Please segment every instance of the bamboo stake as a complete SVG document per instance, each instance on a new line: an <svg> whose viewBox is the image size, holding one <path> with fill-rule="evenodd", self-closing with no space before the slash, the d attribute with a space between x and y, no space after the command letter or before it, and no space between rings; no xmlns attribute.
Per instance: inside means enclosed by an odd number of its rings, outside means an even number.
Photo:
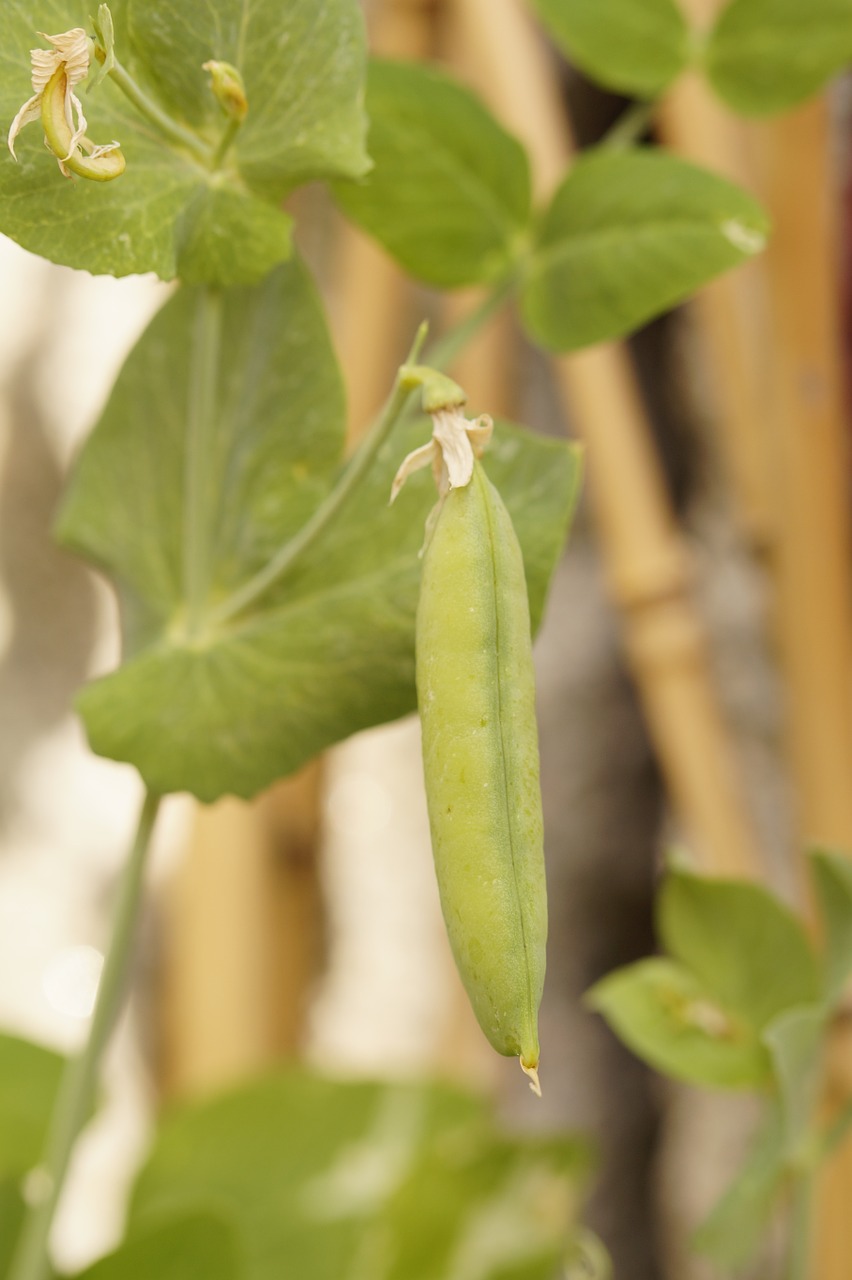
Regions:
<svg viewBox="0 0 852 1280"><path fill-rule="evenodd" d="M688 595L688 557L677 531L633 374L623 349L604 346L555 362L555 372L566 401L572 405L588 454L589 485L612 590L623 612L627 650L675 806L695 840L705 866L723 875L755 876L760 865L756 846L738 791L729 746L712 689L701 628ZM517 0L455 0L460 24L465 24L480 53L481 83L494 109L532 152L537 195L544 200L563 174L572 150L554 71L541 41Z"/></svg>
<svg viewBox="0 0 852 1280"><path fill-rule="evenodd" d="M230 799L208 808L199 806L189 847L172 885L167 903L168 931L165 958L163 1048L161 1066L161 1086L166 1094L189 1094L214 1089L255 1071L269 1060L268 1010L272 993L267 984L269 932L266 917L268 898L265 870L268 851L253 807Z"/></svg>
<svg viewBox="0 0 852 1280"><path fill-rule="evenodd" d="M774 382L776 386L773 483L778 509L778 546L777 565L782 661L786 673L790 751L799 794L801 834L807 843L822 842L852 850L852 582L845 431L839 350L836 231L826 103L822 100L765 127L761 147L767 200L775 228L768 254L776 359Z"/></svg>
<svg viewBox="0 0 852 1280"><path fill-rule="evenodd" d="M692 302L703 344L707 350L713 373L711 393L716 397L714 420L745 535L757 552L766 553L772 546L776 513L770 476L767 418L769 352L766 337L768 330L764 292L765 266L759 260L706 286ZM661 137L673 151L746 187L753 185L753 175L747 162L744 129L722 105L698 72L680 76L662 103L658 115ZM696 18L708 7L699 0L686 0Z"/></svg>
<svg viewBox="0 0 852 1280"><path fill-rule="evenodd" d="M775 229L768 256L775 346L774 463L773 481L778 505L776 567L781 660L786 679L788 752L797 786L800 834L804 843L823 843L852 852L852 572L837 284L837 241L834 212L835 199L826 101L818 101L760 130L765 194ZM847 1211L852 1194L852 1141L845 1142L820 1179L813 1273L819 1280L846 1280L852 1267L852 1219ZM837 1026L830 1049L825 1105L828 1115L846 1098L852 1073L852 1049L846 1027Z"/></svg>
<svg viewBox="0 0 852 1280"><path fill-rule="evenodd" d="M338 328L338 347L348 389L350 442L357 439L383 402L410 337L410 327L402 323L412 297L412 288L403 273L381 248L351 224L345 224L341 237L339 274L341 304ZM387 57L420 59L431 54L434 38L435 0L375 0L367 7L372 50Z"/></svg>

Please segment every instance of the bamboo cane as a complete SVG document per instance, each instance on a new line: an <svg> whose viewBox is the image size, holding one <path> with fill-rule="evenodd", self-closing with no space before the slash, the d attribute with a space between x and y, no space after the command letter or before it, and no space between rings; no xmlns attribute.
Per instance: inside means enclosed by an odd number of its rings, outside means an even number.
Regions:
<svg viewBox="0 0 852 1280"><path fill-rule="evenodd" d="M299 1049L305 1018L307 996L316 978L320 961L319 899L313 853L317 832L319 766L314 764L277 786L252 805L228 798L213 806L196 808L188 851L167 894L163 1016L159 1079L165 1094L191 1094L217 1088L244 1077Z"/></svg>
<svg viewBox="0 0 852 1280"><path fill-rule="evenodd" d="M723 874L754 877L760 864L755 842L737 787L729 746L713 692L700 624L690 600L688 559L669 504L642 405L626 355L616 346L604 346L555 362L555 372L566 402L572 407L588 453L589 485L612 591L622 610L628 653L673 801L708 868ZM529 149L533 159L535 190L545 199L563 174L571 149L554 70L540 38L516 0L455 0L459 20L478 50L482 86L494 110Z"/></svg>
<svg viewBox="0 0 852 1280"><path fill-rule="evenodd" d="M759 130L764 190L775 229L768 256L775 350L773 421L774 468L772 478L778 506L776 569L781 660L785 676L788 753L797 788L799 830L804 843L818 842L852 852L852 572L837 284L837 245L827 103L821 100ZM847 1208L852 1195L852 1141L843 1145L820 1179L813 1273L817 1280L846 1280L852 1268L852 1222ZM852 1047L845 1027L837 1026L830 1053L825 1105L829 1115L847 1095L852 1072Z"/></svg>
<svg viewBox="0 0 852 1280"><path fill-rule="evenodd" d="M269 1060L268 1009L272 994L267 985L269 930L264 927L268 899L265 873L268 850L253 807L226 799L215 806L196 810L189 848L170 888L166 906L166 937L160 1083L165 1094L192 1094L223 1086L258 1069Z"/></svg>
<svg viewBox="0 0 852 1280"><path fill-rule="evenodd" d="M346 224L341 235L339 273L341 305L339 313L338 347L348 389L350 442L356 440L382 403L407 344L411 327L402 323L412 297L412 288L402 272L383 250L351 224ZM372 50L383 56L414 59L429 56L435 39L435 0L373 0L368 6L368 20Z"/></svg>
<svg viewBox="0 0 852 1280"><path fill-rule="evenodd" d="M745 536L756 551L764 555L772 548L775 511L770 474L767 412L769 355L766 339L768 331L764 291L765 268L757 261L705 287L692 302L703 348L707 350L713 373L711 394L715 394L714 418L728 475L734 492L738 514ZM661 137L673 151L744 186L754 186L754 177L748 162L746 138L741 124L725 109L699 73L693 72L680 76L661 104L658 115ZM703 0L687 0L687 11L696 19L708 18Z"/></svg>

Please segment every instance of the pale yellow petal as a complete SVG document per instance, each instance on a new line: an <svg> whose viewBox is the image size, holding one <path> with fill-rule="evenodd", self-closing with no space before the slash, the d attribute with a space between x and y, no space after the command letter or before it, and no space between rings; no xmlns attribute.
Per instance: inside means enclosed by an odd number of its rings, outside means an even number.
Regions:
<svg viewBox="0 0 852 1280"><path fill-rule="evenodd" d="M473 474L475 457L472 445L467 433L467 422L460 410L444 410L433 415L433 435L441 450L448 483L450 488L464 487L469 484Z"/></svg>
<svg viewBox="0 0 852 1280"><path fill-rule="evenodd" d="M409 477L417 471L432 465L437 453L435 442L432 440L427 444L410 453L403 461L398 470L392 484L390 503L394 502L401 489Z"/></svg>
<svg viewBox="0 0 852 1280"><path fill-rule="evenodd" d="M84 28L75 28L55 36L41 32L37 33L53 47L54 70L60 63L65 65L70 88L73 88L87 77L90 64L90 41ZM32 51L34 66L36 54L44 51Z"/></svg>
<svg viewBox="0 0 852 1280"><path fill-rule="evenodd" d="M17 136L25 125L39 119L41 114L40 105L40 95L36 94L23 105L17 114L10 127L8 137L8 147L13 157L17 160L14 143Z"/></svg>

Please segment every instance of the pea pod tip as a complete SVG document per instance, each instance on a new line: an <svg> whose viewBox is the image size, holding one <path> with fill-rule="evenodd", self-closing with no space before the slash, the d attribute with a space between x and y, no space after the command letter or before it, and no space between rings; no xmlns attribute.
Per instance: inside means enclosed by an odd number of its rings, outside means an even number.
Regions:
<svg viewBox="0 0 852 1280"><path fill-rule="evenodd" d="M526 1065L522 1057L519 1059L521 1068L529 1080L529 1086L531 1090L538 1098L542 1098L542 1091L537 1068L536 1066Z"/></svg>

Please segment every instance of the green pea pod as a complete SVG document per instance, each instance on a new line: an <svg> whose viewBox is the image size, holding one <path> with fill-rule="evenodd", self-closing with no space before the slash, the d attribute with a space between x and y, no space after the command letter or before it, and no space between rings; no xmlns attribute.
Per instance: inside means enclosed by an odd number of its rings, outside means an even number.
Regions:
<svg viewBox="0 0 852 1280"><path fill-rule="evenodd" d="M438 509L425 550L416 628L418 700L422 724L424 769L434 856L444 917L458 968L481 1028L495 1049L506 1056L518 1056L536 1091L539 1056L537 1018L544 980L547 919L542 818L529 608L521 551L508 511L477 462L469 484L449 490Z"/></svg>

